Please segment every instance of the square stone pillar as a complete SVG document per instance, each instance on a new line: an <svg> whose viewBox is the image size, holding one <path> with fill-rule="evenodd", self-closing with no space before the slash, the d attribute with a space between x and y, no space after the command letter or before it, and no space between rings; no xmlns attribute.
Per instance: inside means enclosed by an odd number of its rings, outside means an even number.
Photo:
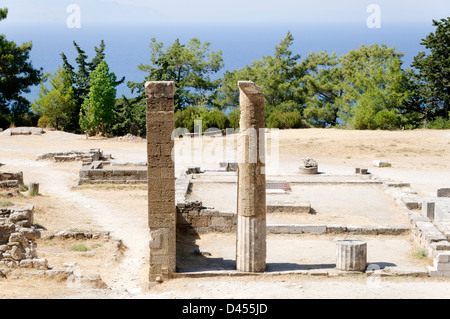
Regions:
<svg viewBox="0 0 450 319"><path fill-rule="evenodd" d="M174 144L172 133L174 129L174 94L175 86L174 82L145 82L147 128L148 184L148 221L150 232L150 261L149 282L161 282L169 278L176 269L176 218L175 195L175 164L172 158L172 151Z"/></svg>
<svg viewBox="0 0 450 319"><path fill-rule="evenodd" d="M265 151L264 95L259 92L260 88L250 81L238 81L240 92L240 131L238 139L238 196L237 219L236 258L236 267L238 271L249 272L264 272L266 267L266 205Z"/></svg>

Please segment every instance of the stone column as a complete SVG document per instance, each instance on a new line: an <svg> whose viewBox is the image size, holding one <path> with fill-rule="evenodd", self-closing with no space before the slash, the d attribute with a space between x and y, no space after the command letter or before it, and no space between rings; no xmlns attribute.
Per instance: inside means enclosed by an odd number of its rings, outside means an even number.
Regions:
<svg viewBox="0 0 450 319"><path fill-rule="evenodd" d="M175 196L175 168L171 153L174 146L172 135L174 128L174 93L175 87L174 82L149 82L145 83L147 128L148 181L148 220L150 232L150 263L149 282L161 282L169 278L176 269L176 219Z"/></svg>
<svg viewBox="0 0 450 319"><path fill-rule="evenodd" d="M349 271L364 271L366 267L367 261L367 243L363 241L357 240L338 240L336 248L336 267L338 270Z"/></svg>
<svg viewBox="0 0 450 319"><path fill-rule="evenodd" d="M260 92L260 88L250 81L238 81L240 92L240 131L238 139L238 187L236 261L237 270L245 272L264 272L266 267L266 210L265 169L264 110L264 95Z"/></svg>

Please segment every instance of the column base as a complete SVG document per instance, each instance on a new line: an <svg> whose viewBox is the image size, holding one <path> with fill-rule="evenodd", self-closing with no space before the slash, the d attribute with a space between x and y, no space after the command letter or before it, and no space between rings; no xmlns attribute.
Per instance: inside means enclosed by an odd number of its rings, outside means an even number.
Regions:
<svg viewBox="0 0 450 319"><path fill-rule="evenodd" d="M266 268L266 217L246 217L238 215L237 220L236 258L236 267L238 271L247 272L264 272Z"/></svg>

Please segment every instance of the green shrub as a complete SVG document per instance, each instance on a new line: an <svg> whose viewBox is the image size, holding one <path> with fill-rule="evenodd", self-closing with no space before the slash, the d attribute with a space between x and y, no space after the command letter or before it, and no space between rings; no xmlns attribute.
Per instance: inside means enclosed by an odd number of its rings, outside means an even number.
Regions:
<svg viewBox="0 0 450 319"><path fill-rule="evenodd" d="M175 114L175 128L186 128L189 132L193 133L194 131L194 120L198 119L199 114L198 109L195 107L189 106L181 110L176 111Z"/></svg>
<svg viewBox="0 0 450 319"><path fill-rule="evenodd" d="M446 119L442 117L437 117L432 121L427 124L427 128L432 129L450 129L450 119Z"/></svg>
<svg viewBox="0 0 450 319"><path fill-rule="evenodd" d="M222 130L226 129L229 125L229 120L227 116L222 111L218 110L210 110L205 116L204 121L207 128L217 128Z"/></svg>
<svg viewBox="0 0 450 319"><path fill-rule="evenodd" d="M423 259L427 257L427 251L425 249L419 248L421 249L417 249L412 252L412 256L417 259Z"/></svg>
<svg viewBox="0 0 450 319"><path fill-rule="evenodd" d="M10 118L7 114L0 114L0 128L6 129L10 127L11 123Z"/></svg>
<svg viewBox="0 0 450 319"><path fill-rule="evenodd" d="M34 126L33 119L33 117L29 114L24 113L26 114L21 114L13 116L11 119L11 124L16 127L20 127L23 126L25 127L30 126Z"/></svg>
<svg viewBox="0 0 450 319"><path fill-rule="evenodd" d="M240 127L240 108L238 107L236 108L233 109L233 110L229 112L228 116L230 128L236 129Z"/></svg>
<svg viewBox="0 0 450 319"><path fill-rule="evenodd" d="M274 111L269 116L266 121L266 126L269 128L277 128L281 129L294 128L302 128L307 127L307 125L301 116L299 112L295 111L288 112Z"/></svg>
<svg viewBox="0 0 450 319"><path fill-rule="evenodd" d="M202 132L209 128L217 128L222 130L227 128L230 122L227 116L222 111L213 109L214 110L210 110L205 108L199 107L189 106L181 110L175 111L175 128L186 128L189 132L194 133L194 121L198 120L202 120Z"/></svg>
<svg viewBox="0 0 450 319"><path fill-rule="evenodd" d="M51 119L49 117L45 116L41 116L38 121L37 126L43 128L47 128L51 126Z"/></svg>
<svg viewBox="0 0 450 319"><path fill-rule="evenodd" d="M374 117L374 127L372 128L376 129L391 130L400 128L401 118L394 109L390 110L388 110L384 109L376 113Z"/></svg>
<svg viewBox="0 0 450 319"><path fill-rule="evenodd" d="M76 244L74 245L69 248L71 251L84 252L89 250L89 249L86 245L82 244Z"/></svg>

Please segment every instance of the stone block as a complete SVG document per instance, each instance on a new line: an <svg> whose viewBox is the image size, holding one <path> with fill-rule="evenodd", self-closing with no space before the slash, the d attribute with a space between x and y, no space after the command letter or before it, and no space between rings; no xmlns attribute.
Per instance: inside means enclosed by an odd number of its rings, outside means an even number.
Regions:
<svg viewBox="0 0 450 319"><path fill-rule="evenodd" d="M425 217L429 218L430 220L434 220L435 212L435 202L427 200L424 200L422 203L422 215Z"/></svg>
<svg viewBox="0 0 450 319"><path fill-rule="evenodd" d="M19 266L22 268L33 268L33 260L31 259L24 259L19 262Z"/></svg>
<svg viewBox="0 0 450 319"><path fill-rule="evenodd" d="M291 233L292 231L292 230L290 225L267 225L266 231L269 233L278 234L282 234Z"/></svg>
<svg viewBox="0 0 450 319"><path fill-rule="evenodd" d="M175 218L176 220L175 213L175 208L173 214L169 213L159 214L149 214L148 219L148 224L151 229L154 228L174 228L175 226Z"/></svg>
<svg viewBox="0 0 450 319"><path fill-rule="evenodd" d="M440 263L450 263L450 254L446 253L442 253L437 255L436 260Z"/></svg>
<svg viewBox="0 0 450 319"><path fill-rule="evenodd" d="M434 260L434 267L437 271L441 271L448 272L450 273L450 263L446 262L445 263L439 262L436 260Z"/></svg>
<svg viewBox="0 0 450 319"><path fill-rule="evenodd" d="M437 221L446 220L450 220L450 200L443 200L445 201L440 201L436 202L435 209L435 213L434 220Z"/></svg>
<svg viewBox="0 0 450 319"><path fill-rule="evenodd" d="M375 161L372 161L372 165L376 167L390 167L392 166L391 163L377 160L373 160Z"/></svg>
<svg viewBox="0 0 450 319"><path fill-rule="evenodd" d="M342 225L335 225L331 224L326 226L326 233L340 234L348 232L347 231L347 227Z"/></svg>
<svg viewBox="0 0 450 319"><path fill-rule="evenodd" d="M308 233L325 234L327 230L327 226L325 225L316 225L310 224L312 225L291 225L290 228L290 233L297 234Z"/></svg>
<svg viewBox="0 0 450 319"><path fill-rule="evenodd" d="M406 207L410 210L418 210L422 208L422 203L417 199L409 197L402 197L401 200Z"/></svg>
<svg viewBox="0 0 450 319"><path fill-rule="evenodd" d="M196 228L199 227L207 227L209 226L210 218L206 216L199 216L199 217L192 220L192 227Z"/></svg>
<svg viewBox="0 0 450 319"><path fill-rule="evenodd" d="M434 249L436 251L445 251L450 250L450 242L446 241L439 241L431 244L432 249Z"/></svg>
<svg viewBox="0 0 450 319"><path fill-rule="evenodd" d="M437 190L437 197L449 197L450 199L450 188L441 188Z"/></svg>

